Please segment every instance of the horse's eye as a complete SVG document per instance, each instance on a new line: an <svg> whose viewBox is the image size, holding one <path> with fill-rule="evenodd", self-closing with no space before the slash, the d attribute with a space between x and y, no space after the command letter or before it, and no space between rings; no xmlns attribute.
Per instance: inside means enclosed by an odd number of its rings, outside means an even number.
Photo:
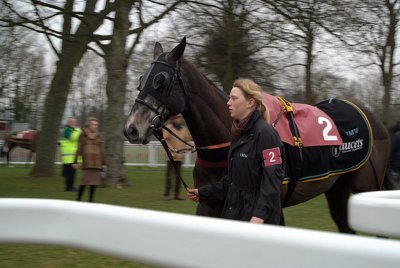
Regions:
<svg viewBox="0 0 400 268"><path fill-rule="evenodd" d="M169 80L169 74L166 72L161 72L157 74L156 74L153 80L153 88L156 89L157 89L164 85L168 84Z"/></svg>

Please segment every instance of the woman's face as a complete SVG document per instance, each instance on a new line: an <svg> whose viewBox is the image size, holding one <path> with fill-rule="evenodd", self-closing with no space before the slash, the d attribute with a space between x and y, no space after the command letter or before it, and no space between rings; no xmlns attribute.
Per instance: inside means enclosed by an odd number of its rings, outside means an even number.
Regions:
<svg viewBox="0 0 400 268"><path fill-rule="evenodd" d="M240 88L234 87L231 90L227 104L230 114L231 117L235 120L239 120L239 121L244 118L254 110L254 106L255 104L254 99L246 99L243 93Z"/></svg>
<svg viewBox="0 0 400 268"><path fill-rule="evenodd" d="M94 121L91 121L88 128L89 128L89 131L94 132L96 132L98 128L98 122L93 120Z"/></svg>

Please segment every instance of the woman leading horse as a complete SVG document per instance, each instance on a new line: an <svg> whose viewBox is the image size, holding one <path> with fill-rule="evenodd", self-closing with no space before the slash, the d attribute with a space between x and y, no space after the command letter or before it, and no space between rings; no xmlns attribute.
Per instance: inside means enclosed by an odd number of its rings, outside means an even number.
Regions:
<svg viewBox="0 0 400 268"><path fill-rule="evenodd" d="M133 106L124 128L125 137L132 143L147 143L154 130L161 127L168 118L179 113L183 115L191 133L195 144L198 149L197 153L198 157L193 171L193 175L195 188L217 181L227 173L227 157L229 150L228 144L231 138L230 128L233 123L226 105L229 97L214 85L190 63L182 57L187 43L185 38L170 52L164 52L161 44L156 43L154 50L153 62L140 80L139 94ZM290 198L286 200L289 188L287 183L282 185L281 192L281 201L286 206L292 206L306 201L323 193L327 196L331 215L337 225L340 232L353 233L347 222L347 201L351 193L380 190L382 186L389 156L389 137L386 129L368 109L361 108L362 113L371 129L368 155L365 162L355 168L340 172L328 173L321 179L298 181L293 188ZM220 217L222 208L219 204L203 204L197 208L197 214ZM285 143L286 154L291 157L297 151ZM309 167L318 166L320 159L305 163ZM339 152L343 151L340 146L332 146L332 150ZM347 130L349 136L357 133L356 129ZM294 175L303 170L290 170Z"/></svg>
<svg viewBox="0 0 400 268"><path fill-rule="evenodd" d="M231 130L232 138L232 144L228 155L229 163L228 175L223 177L219 181L202 187L198 189L188 189L188 197L194 201L207 202L220 202L224 204L221 216L223 218L240 220L258 224L264 223L279 224L281 219L280 187L285 176L284 154L284 147L278 133L269 122L270 118L268 110L262 102L262 92L260 87L250 79L239 79L234 82L227 104L233 121Z"/></svg>

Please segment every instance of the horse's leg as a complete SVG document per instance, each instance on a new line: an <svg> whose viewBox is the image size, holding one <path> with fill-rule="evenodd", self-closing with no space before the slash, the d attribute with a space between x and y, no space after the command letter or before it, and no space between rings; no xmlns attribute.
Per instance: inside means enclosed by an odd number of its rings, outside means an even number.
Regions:
<svg viewBox="0 0 400 268"><path fill-rule="evenodd" d="M384 182L386 170L389 159L389 148L387 140L374 140L374 147L369 160L351 177L351 189L353 193L381 190Z"/></svg>
<svg viewBox="0 0 400 268"><path fill-rule="evenodd" d="M349 181L349 175L345 174L341 176L329 190L325 192L326 197L328 201L329 208L331 216L338 228L341 233L347 233L354 234L355 232L349 227L348 222L347 208L347 204L351 191Z"/></svg>
<svg viewBox="0 0 400 268"><path fill-rule="evenodd" d="M283 209L281 209L281 214L280 221L279 225L284 226L286 226L283 212Z"/></svg>
<svg viewBox="0 0 400 268"><path fill-rule="evenodd" d="M355 233L348 225L347 205L350 194L354 193L380 190L382 187L388 161L388 156L389 148L387 140L374 140L374 147L369 160L359 169L356 171L342 175L333 187L326 192L326 197L327 197L331 215L337 225L340 232L347 233Z"/></svg>
<svg viewBox="0 0 400 268"><path fill-rule="evenodd" d="M281 201L284 207L288 207L296 205L307 201L319 195L325 193L329 189L330 189L337 179L337 176L333 176L328 178L320 180L308 182L298 182L292 194L287 203L283 203L286 201L287 188L288 188L287 184L283 185L281 189Z"/></svg>
<svg viewBox="0 0 400 268"><path fill-rule="evenodd" d="M398 188L397 184L390 173L388 169L385 174L384 180L382 188L384 190L396 190Z"/></svg>

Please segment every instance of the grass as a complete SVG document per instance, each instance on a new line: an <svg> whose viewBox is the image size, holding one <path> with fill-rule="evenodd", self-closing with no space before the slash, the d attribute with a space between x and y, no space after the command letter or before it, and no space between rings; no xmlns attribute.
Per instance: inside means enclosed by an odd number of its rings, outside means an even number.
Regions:
<svg viewBox="0 0 400 268"><path fill-rule="evenodd" d="M100 188L96 191L95 202L122 206L188 214L194 214L195 208L195 203L188 201L166 201L162 200L164 180L164 168L128 167L127 169L129 186L121 189L111 188ZM82 250L55 246L8 244L0 244L0 264L1 268L14 267L90 267L152 267L147 265L127 261ZM50 178L34 178L27 176L29 169L21 166L10 168L0 165L0 198L8 197L27 198L37 198L75 200L77 193L65 192L63 179L60 175ZM323 195L303 204L284 209L285 218L287 226L336 232L336 227L330 218L326 202ZM184 167L182 175L191 186L191 169ZM83 199L87 200L87 192ZM77 174L78 181L81 174Z"/></svg>

